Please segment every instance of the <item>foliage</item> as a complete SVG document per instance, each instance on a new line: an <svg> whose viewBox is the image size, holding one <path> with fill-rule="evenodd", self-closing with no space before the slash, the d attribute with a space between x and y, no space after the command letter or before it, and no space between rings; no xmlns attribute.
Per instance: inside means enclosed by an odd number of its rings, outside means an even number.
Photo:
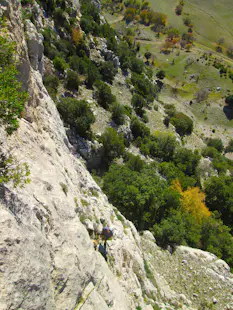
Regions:
<svg viewBox="0 0 233 310"><path fill-rule="evenodd" d="M229 227L233 227L233 199L232 195L233 189L232 177L222 176L218 176L220 177L212 177L207 181L205 185L206 199L206 204L208 208L212 211L218 211L224 224L228 225Z"/></svg>
<svg viewBox="0 0 233 310"><path fill-rule="evenodd" d="M202 226L201 237L202 249L210 252L213 253L224 260L232 267L233 265L233 239L231 234L230 233L230 228L224 225L223 225L222 221L216 219L212 217L205 219Z"/></svg>
<svg viewBox="0 0 233 310"><path fill-rule="evenodd" d="M18 186L22 188L26 184L30 182L29 176L30 174L29 168L27 164L28 163L19 163L17 159L15 157L11 156L5 156L2 152L0 155L0 184L9 183L7 182L12 182L14 187Z"/></svg>
<svg viewBox="0 0 233 310"><path fill-rule="evenodd" d="M152 231L154 233L156 240L160 245L165 246L169 244L173 245L177 245L181 244L188 245L195 247L197 247L201 236L201 227L195 220L192 215L186 212L183 212L179 210L171 210L169 216L163 219L160 224L154 224Z"/></svg>
<svg viewBox="0 0 233 310"><path fill-rule="evenodd" d="M229 107L233 107L233 95L228 95L225 99L225 101L228 105Z"/></svg>
<svg viewBox="0 0 233 310"><path fill-rule="evenodd" d="M226 154L228 152L233 152L233 139L231 139L228 144L226 148L225 149Z"/></svg>
<svg viewBox="0 0 233 310"><path fill-rule="evenodd" d="M176 6L175 11L177 15L181 15L183 10L183 6L179 4L179 5Z"/></svg>
<svg viewBox="0 0 233 310"><path fill-rule="evenodd" d="M57 93L59 84L59 78L55 75L45 74L43 78L43 82L50 96L55 100L56 98Z"/></svg>
<svg viewBox="0 0 233 310"><path fill-rule="evenodd" d="M157 85L153 85L150 81L150 80L145 77L145 76L141 74L142 75L133 72L132 74L131 81L134 86L136 92L145 98L148 102L152 102L157 97L158 89Z"/></svg>
<svg viewBox="0 0 233 310"><path fill-rule="evenodd" d="M173 157L173 161L177 167L187 175L190 176L195 176L196 174L196 169L199 163L201 157L196 150L195 152L194 152L188 149L182 148L181 148L177 150Z"/></svg>
<svg viewBox="0 0 233 310"><path fill-rule="evenodd" d="M175 165L173 162L163 162L159 164L158 169L159 172L171 185L173 180L178 179L183 189L188 189L186 188L191 187L195 186L196 182L197 182L195 178L193 177L188 176L182 171L177 167Z"/></svg>
<svg viewBox="0 0 233 310"><path fill-rule="evenodd" d="M146 102L145 100L142 96L138 94L134 94L131 101L132 106L133 106L135 111L137 115L142 116L144 112L144 109L142 109L146 106Z"/></svg>
<svg viewBox="0 0 233 310"><path fill-rule="evenodd" d="M149 136L150 132L149 128L141 122L136 117L131 120L131 124L130 127L133 135L135 139L138 137L142 137L142 138L146 136Z"/></svg>
<svg viewBox="0 0 233 310"><path fill-rule="evenodd" d="M165 72L163 70L159 70L156 74L156 77L160 79L164 79L165 77Z"/></svg>
<svg viewBox="0 0 233 310"><path fill-rule="evenodd" d="M220 138L214 138L216 139L210 138L209 137L207 144L210 147L214 147L218 152L222 152L224 148L222 141Z"/></svg>
<svg viewBox="0 0 233 310"><path fill-rule="evenodd" d="M79 100L72 98L64 98L59 101L57 106L58 110L65 122L75 129L78 134L83 137L86 138L90 137L91 133L90 128L91 130L91 125L94 123L95 119L94 115L89 106L87 102L83 100Z"/></svg>
<svg viewBox="0 0 233 310"><path fill-rule="evenodd" d="M22 91L21 84L17 81L18 72L14 58L15 50L15 46L13 43L9 43L7 37L0 36L0 47L1 45L0 54L0 125L4 125L6 130L9 135L19 127L19 122L18 120L21 116L22 111L23 113L25 103L28 97L25 91Z"/></svg>
<svg viewBox="0 0 233 310"><path fill-rule="evenodd" d="M143 154L146 155L150 155L164 161L169 161L173 156L175 150L176 144L176 140L174 136L168 133L155 132L154 135L147 136L142 139L139 144L140 149Z"/></svg>
<svg viewBox="0 0 233 310"><path fill-rule="evenodd" d="M117 70L114 66L112 62L108 61L105 62L100 65L100 66L99 70L102 76L104 81L110 83L111 85L117 72Z"/></svg>
<svg viewBox="0 0 233 310"><path fill-rule="evenodd" d="M80 83L78 74L74 71L72 70L68 70L67 73L66 80L65 85L66 83L66 88L72 91L73 90L78 90Z"/></svg>
<svg viewBox="0 0 233 310"><path fill-rule="evenodd" d="M54 64L55 69L62 73L64 73L64 72L67 68L68 66L63 58L56 56L53 61L53 66Z"/></svg>
<svg viewBox="0 0 233 310"><path fill-rule="evenodd" d="M166 183L160 179L156 173L156 170L152 167L146 167L139 172L131 169L124 165L111 165L109 170L104 177L104 188L111 202L118 207L121 212L129 219L133 221L134 223L140 230L145 228L151 221L153 222L156 216L156 212L162 201L163 191L166 185Z"/></svg>
<svg viewBox="0 0 233 310"><path fill-rule="evenodd" d="M183 207L184 211L190 213L196 220L199 224L205 218L209 217L211 214L204 202L205 200L205 195L203 192L202 193L198 187L191 187L183 191L179 181L175 180L173 182L173 188L178 191L178 192L181 196L181 206Z"/></svg>
<svg viewBox="0 0 233 310"><path fill-rule="evenodd" d="M101 81L98 81L95 85L97 89L96 93L97 99L98 104L104 108L107 109L111 106L110 105L116 101L116 97L112 94L111 89L107 84Z"/></svg>
<svg viewBox="0 0 233 310"><path fill-rule="evenodd" d="M124 145L124 140L123 136L117 133L115 129L108 127L110 128L107 128L101 137L101 139L100 139L103 144L104 150L104 159L106 162L106 164L108 164L115 158L119 157L123 154L125 146Z"/></svg>
<svg viewBox="0 0 233 310"><path fill-rule="evenodd" d="M180 112L180 113L175 114L170 120L170 122L174 125L176 130L178 134L182 136L186 135L190 135L192 133L193 129L193 122L191 118L190 118L186 115Z"/></svg>
<svg viewBox="0 0 233 310"><path fill-rule="evenodd" d="M125 111L124 106L116 102L114 102L111 107L112 114L112 118L114 122L118 125L123 125L125 121Z"/></svg>

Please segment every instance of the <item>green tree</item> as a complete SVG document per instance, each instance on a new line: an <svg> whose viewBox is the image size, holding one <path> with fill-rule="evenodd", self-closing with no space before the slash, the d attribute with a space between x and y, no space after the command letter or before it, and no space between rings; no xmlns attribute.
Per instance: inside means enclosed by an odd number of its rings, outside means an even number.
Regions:
<svg viewBox="0 0 233 310"><path fill-rule="evenodd" d="M56 56L53 61L53 64L56 70L62 73L64 73L64 72L67 68L68 66L63 58Z"/></svg>
<svg viewBox="0 0 233 310"><path fill-rule="evenodd" d="M160 179L156 173L156 170L152 166L146 167L139 172L131 169L124 165L111 165L109 170L104 177L104 189L113 204L118 207L121 212L130 220L133 221L137 228L140 230L147 228L155 221L157 212L161 203L163 200L163 193L166 183Z"/></svg>
<svg viewBox="0 0 233 310"><path fill-rule="evenodd" d="M228 95L225 99L225 101L228 105L229 107L233 107L233 95Z"/></svg>
<svg viewBox="0 0 233 310"><path fill-rule="evenodd" d="M89 138L91 135L91 126L94 122L95 121L95 117L89 106L87 102L83 100L79 100L72 98L65 98L61 99L57 106L58 110L65 122L75 129L77 133L81 136L85 138Z"/></svg>
<svg viewBox="0 0 233 310"><path fill-rule="evenodd" d="M104 152L104 160L107 165L115 158L119 157L123 154L125 146L124 145L124 139L122 135L118 134L116 130L112 128L108 127L110 128L107 128L101 137L101 139L100 139L103 144Z"/></svg>
<svg viewBox="0 0 233 310"><path fill-rule="evenodd" d="M74 71L73 70L69 70L67 71L66 82L66 88L72 91L75 90L77 91L79 88L80 82L78 74Z"/></svg>
<svg viewBox="0 0 233 310"><path fill-rule="evenodd" d="M170 120L170 122L174 125L176 130L178 134L182 136L186 135L190 135L192 133L193 129L193 122L191 118L190 118L186 115L180 112L180 113L175 114Z"/></svg>
<svg viewBox="0 0 233 310"><path fill-rule="evenodd" d="M16 67L16 63L14 58L15 50L15 44L9 43L7 38L0 36L0 92L0 125L4 125L6 130L8 134L10 134L19 127L19 123L18 119L20 118L24 108L26 102L28 97L26 92L22 90L21 85L18 81L17 78L19 72Z"/></svg>
<svg viewBox="0 0 233 310"><path fill-rule="evenodd" d="M111 85L117 72L117 70L114 66L112 62L108 61L107 61L103 63L102 63L99 69L104 81L110 83Z"/></svg>
<svg viewBox="0 0 233 310"><path fill-rule="evenodd" d="M167 218L163 219L160 224L155 224L153 227L153 232L158 243L163 246L167 246L168 244L175 245L181 245L179 244L194 246L192 247L197 247L201 234L201 226L197 223L192 215L186 212L182 212L178 210L172 210Z"/></svg>
<svg viewBox="0 0 233 310"><path fill-rule="evenodd" d="M233 182L232 177L222 176L218 176L220 177L212 177L206 182L205 186L206 200L206 204L208 208L212 211L213 211L217 210L220 214L224 224L228 225L229 227L233 227L233 195L232 197L233 189Z"/></svg>
<svg viewBox="0 0 233 310"><path fill-rule="evenodd" d="M207 144L210 147L214 147L217 151L221 153L223 151L224 147L221 139L219 138L214 138L216 139L210 138L209 137Z"/></svg>
<svg viewBox="0 0 233 310"><path fill-rule="evenodd" d="M144 124L137 119L137 117L136 117L131 120L131 124L130 127L133 135L135 139L138 137L142 137L149 136L150 134L150 129Z"/></svg>
<svg viewBox="0 0 233 310"><path fill-rule="evenodd" d="M225 147L225 152L228 153L229 152L233 152L233 139L231 139L228 144L226 148Z"/></svg>
<svg viewBox="0 0 233 310"><path fill-rule="evenodd" d="M165 72L163 70L159 70L156 74L156 77L160 79L164 79L165 77Z"/></svg>
<svg viewBox="0 0 233 310"><path fill-rule="evenodd" d="M89 62L87 68L87 73L86 84L88 88L92 88L95 82L99 80L100 79L100 75L99 71L95 65L91 62Z"/></svg>
<svg viewBox="0 0 233 310"><path fill-rule="evenodd" d="M142 116L144 112L144 107L146 106L146 102L144 98L139 94L134 94L132 98L131 103L134 108L135 111L137 115Z"/></svg>
<svg viewBox="0 0 233 310"><path fill-rule="evenodd" d="M96 93L97 99L98 104L104 108L106 109L110 109L109 108L112 103L116 102L116 97L112 94L111 89L107 84L101 81L98 81L95 85L97 89Z"/></svg>
<svg viewBox="0 0 233 310"><path fill-rule="evenodd" d="M125 111L124 106L116 102L114 102L111 107L112 114L112 118L114 122L118 125L120 125L124 124L125 120Z"/></svg>
<svg viewBox="0 0 233 310"><path fill-rule="evenodd" d="M196 172L196 169L199 163L201 157L196 150L195 152L194 152L188 149L182 148L178 150L177 150L175 154L174 153L173 161L177 167L187 175L190 176L195 176Z"/></svg>
<svg viewBox="0 0 233 310"><path fill-rule="evenodd" d="M208 251L216 255L224 260L232 267L233 267L233 238L231 234L230 233L230 228L224 225L223 224L221 220L217 220L214 218L210 217L205 220L202 225L201 239L202 249L206 251Z"/></svg>

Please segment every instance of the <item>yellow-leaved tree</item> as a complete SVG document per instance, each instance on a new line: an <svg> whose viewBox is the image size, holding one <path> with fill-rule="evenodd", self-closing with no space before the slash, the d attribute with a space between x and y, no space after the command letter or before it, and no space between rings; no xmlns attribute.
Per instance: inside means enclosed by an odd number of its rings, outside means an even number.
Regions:
<svg viewBox="0 0 233 310"><path fill-rule="evenodd" d="M184 210L185 211L192 214L196 219L199 223L205 218L210 217L211 213L205 204L205 193L201 192L200 188L198 187L189 187L187 190L183 191L179 181L174 179L173 183L172 188L177 191L178 191L181 196L180 201L181 199L181 204Z"/></svg>

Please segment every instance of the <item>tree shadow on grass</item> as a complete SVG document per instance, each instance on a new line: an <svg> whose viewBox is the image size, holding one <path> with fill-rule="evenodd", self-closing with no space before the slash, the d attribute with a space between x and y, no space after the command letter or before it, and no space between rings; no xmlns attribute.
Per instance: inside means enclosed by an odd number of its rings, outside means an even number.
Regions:
<svg viewBox="0 0 233 310"><path fill-rule="evenodd" d="M228 120L232 120L233 118L233 108L229 108L228 106L224 106L223 108L223 112L224 112Z"/></svg>

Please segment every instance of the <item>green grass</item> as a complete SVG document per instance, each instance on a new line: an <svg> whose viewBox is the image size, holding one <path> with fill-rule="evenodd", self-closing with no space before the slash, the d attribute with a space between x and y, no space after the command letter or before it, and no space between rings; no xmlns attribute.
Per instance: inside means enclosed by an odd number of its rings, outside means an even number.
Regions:
<svg viewBox="0 0 233 310"><path fill-rule="evenodd" d="M182 32L188 28L183 25L183 18L184 14L189 14L190 18L194 25L195 35L197 41L212 48L214 47L214 43L221 37L225 38L225 46L231 44L233 37L233 21L232 17L233 3L231 0L221 0L223 1L215 0L208 1L198 0L185 0L184 8L182 16L177 16L174 10L178 2L171 0L150 0L152 7L155 11L166 13L168 17L168 25L173 26L177 28Z"/></svg>

